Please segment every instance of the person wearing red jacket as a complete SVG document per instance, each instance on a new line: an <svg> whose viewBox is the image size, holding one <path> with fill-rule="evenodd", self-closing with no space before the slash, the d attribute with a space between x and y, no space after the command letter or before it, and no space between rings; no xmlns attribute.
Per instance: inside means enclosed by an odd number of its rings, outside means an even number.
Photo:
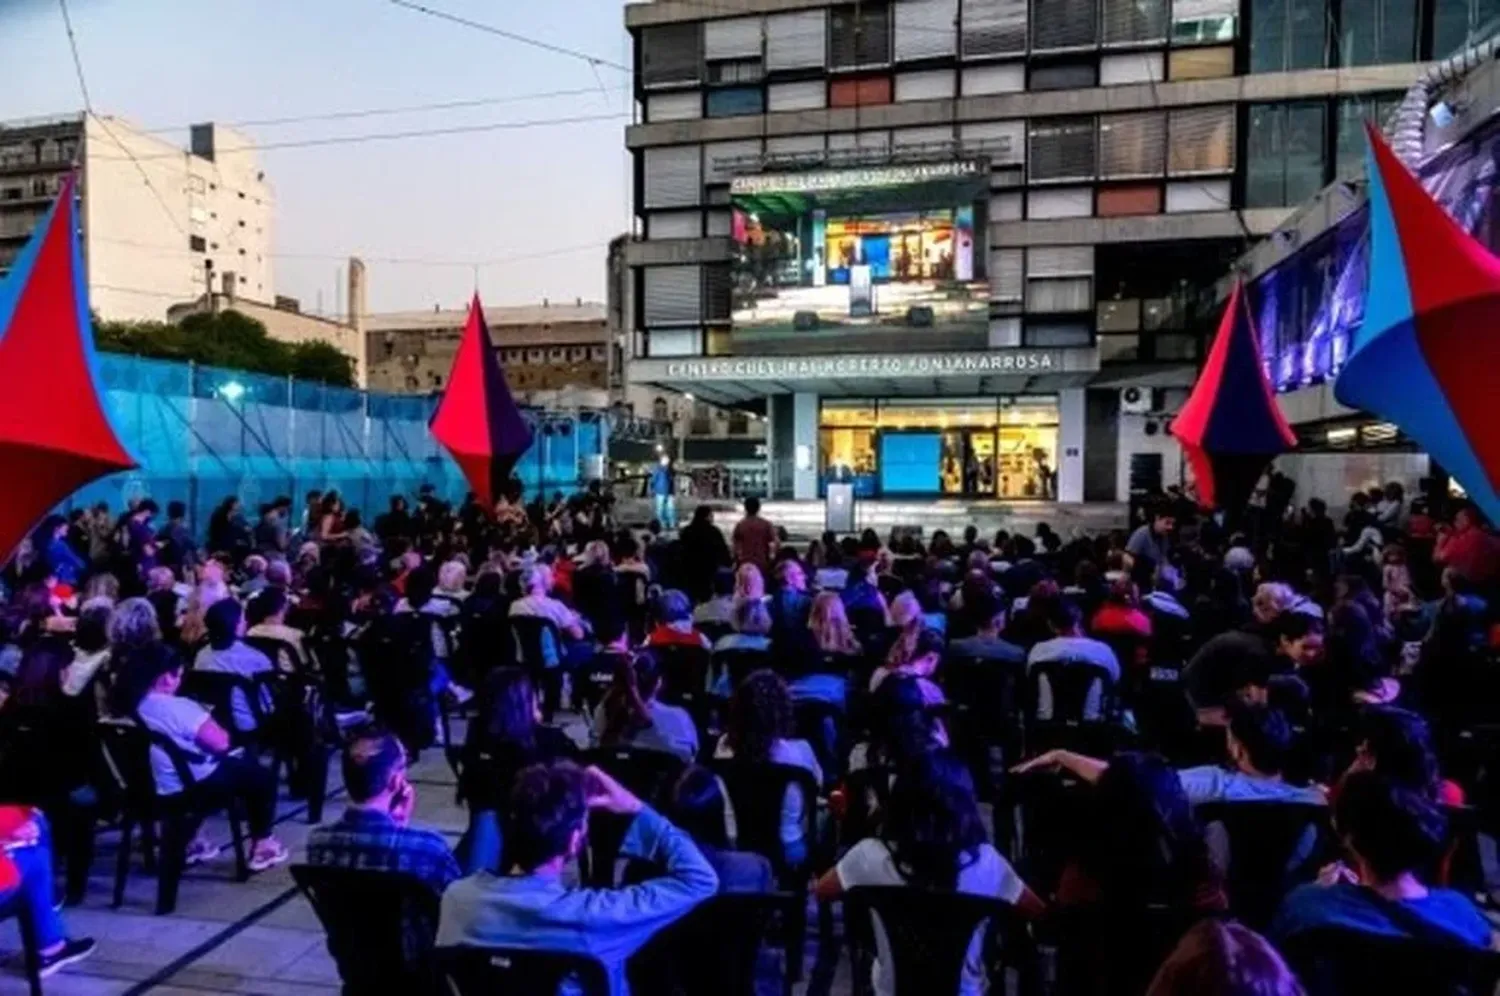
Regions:
<svg viewBox="0 0 1500 996"><path fill-rule="evenodd" d="M52 853L49 826L41 811L24 806L0 805L0 916L20 915L29 917L34 927L39 953L40 975L45 978L93 953L96 943L90 938L69 938L54 903Z"/></svg>

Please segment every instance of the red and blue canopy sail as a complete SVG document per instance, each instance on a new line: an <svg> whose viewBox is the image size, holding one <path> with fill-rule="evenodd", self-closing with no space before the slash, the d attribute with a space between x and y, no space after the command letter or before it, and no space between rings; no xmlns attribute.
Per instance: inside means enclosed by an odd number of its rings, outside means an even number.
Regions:
<svg viewBox="0 0 1500 996"><path fill-rule="evenodd" d="M1279 410L1263 364L1250 310L1240 282L1236 282L1205 365L1187 401L1169 429L1182 446L1195 477L1200 505L1233 512L1244 508L1262 474L1273 458L1293 449L1297 439Z"/></svg>
<svg viewBox="0 0 1500 996"><path fill-rule="evenodd" d="M1500 420L1495 416L1500 390L1500 261L1459 227L1400 162L1377 131L1369 127L1367 161L1370 242L1370 263L1364 317L1334 388L1337 401L1394 423L1451 473L1492 521L1500 521Z"/></svg>
<svg viewBox="0 0 1500 996"><path fill-rule="evenodd" d="M0 289L0 475L6 483L5 501L0 504L0 561L7 559L34 525L72 493L95 479L138 466L116 432L100 389L81 250L74 177L69 175Z"/></svg>
<svg viewBox="0 0 1500 996"><path fill-rule="evenodd" d="M482 506L489 510L503 491L517 462L532 445L533 434L510 393L488 332L478 294L474 296L468 318L448 379L448 385L429 424L434 438L450 452Z"/></svg>

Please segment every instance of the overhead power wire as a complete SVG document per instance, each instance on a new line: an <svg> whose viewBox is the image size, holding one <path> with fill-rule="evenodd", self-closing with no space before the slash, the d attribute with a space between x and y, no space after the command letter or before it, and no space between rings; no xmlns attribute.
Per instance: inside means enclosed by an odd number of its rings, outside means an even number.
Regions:
<svg viewBox="0 0 1500 996"><path fill-rule="evenodd" d="M388 0L391 4L476 30L491 34L546 51L582 60L594 66L602 66L630 74L631 69L619 63L571 48L529 37L521 34L405 0Z"/></svg>

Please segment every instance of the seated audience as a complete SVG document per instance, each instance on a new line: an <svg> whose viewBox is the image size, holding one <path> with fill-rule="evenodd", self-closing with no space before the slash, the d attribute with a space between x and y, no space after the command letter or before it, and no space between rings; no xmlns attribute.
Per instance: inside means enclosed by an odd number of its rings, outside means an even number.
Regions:
<svg viewBox="0 0 1500 996"><path fill-rule="evenodd" d="M823 591L814 598L809 616L807 635L799 641L789 642L788 651L802 655L801 668L790 671L789 691L794 701L820 701L843 707L846 702L848 687L848 673L853 670L863 653L863 648L851 628L843 603L836 592ZM816 666L809 658L818 657Z"/></svg>
<svg viewBox="0 0 1500 996"><path fill-rule="evenodd" d="M734 596L735 582L735 574L727 568L721 568L715 571L712 582L712 598L694 608L692 619L696 625L709 624L723 626L731 626L733 622L733 614L736 603Z"/></svg>
<svg viewBox="0 0 1500 996"><path fill-rule="evenodd" d="M247 625L245 636L277 640L287 646L278 649L276 665L280 670L293 673L306 671L306 652L303 644L304 634L301 630L287 625L286 619L290 604L286 589L273 585L264 588L247 603L245 613Z"/></svg>
<svg viewBox="0 0 1500 996"><path fill-rule="evenodd" d="M1120 578L1111 583L1103 604L1094 616L1090 625L1091 631L1101 637L1117 637L1149 639L1152 633L1151 619L1139 608L1138 593L1135 584L1127 578Z"/></svg>
<svg viewBox="0 0 1500 996"><path fill-rule="evenodd" d="M869 739L854 745L850 753L848 768L851 772L873 767L898 768L920 754L949 745L948 736L942 720L932 712L919 679L912 676L896 674L884 681L871 697L869 705Z"/></svg>
<svg viewBox="0 0 1500 996"><path fill-rule="evenodd" d="M718 891L717 876L689 837L600 770L564 762L530 767L521 773L512 792L506 842L508 873L502 876L484 870L454 883L443 894L437 945L519 947L578 952L601 960L609 973L611 994L626 994L625 963L651 936ZM584 849L590 810L608 811L631 819L620 854L661 866L662 876L620 889L587 889L570 885L564 873Z"/></svg>
<svg viewBox="0 0 1500 996"><path fill-rule="evenodd" d="M80 610L73 641L74 651L72 662L64 669L61 679L61 692L69 696L79 696L94 683L108 663L111 653L109 631L115 608L106 600L95 599L84 603Z"/></svg>
<svg viewBox="0 0 1500 996"><path fill-rule="evenodd" d="M891 787L889 804L878 836L857 842L818 882L814 892L820 901L829 902L860 886L909 886L938 891L952 891L998 898L1015 907L1023 916L1038 917L1046 910L1044 904L988 841L969 772L959 760L945 752L929 752L901 767ZM873 926L877 953L872 970L872 989L880 996L890 996L898 991L887 967L891 962L890 941L878 919ZM979 929L970 942L959 996L972 996L986 991L983 949L984 929Z"/></svg>
<svg viewBox="0 0 1500 996"><path fill-rule="evenodd" d="M69 937L60 915L61 903L54 899L53 845L48 820L42 810L20 805L0 805L0 909L30 917L37 947L39 977L46 979L67 966L88 958L96 949L96 941L87 937Z"/></svg>
<svg viewBox="0 0 1500 996"><path fill-rule="evenodd" d="M444 837L435 831L410 826L417 793L408 778L405 749L395 735L373 728L356 732L342 750L342 775L349 802L339 820L312 829L307 840L307 862L312 865L372 871L399 872L415 876L439 894L462 874Z"/></svg>
<svg viewBox="0 0 1500 996"><path fill-rule="evenodd" d="M1468 898L1455 891L1428 887L1417 876L1418 869L1430 866L1443 850L1447 832L1446 817L1428 797L1376 772L1363 771L1350 774L1341 783L1334 805L1334 827L1350 860L1350 866L1333 865L1319 883L1302 886L1289 893L1270 928L1273 939L1286 939L1320 928L1340 928L1378 936L1411 938L1427 944L1491 948L1495 939L1494 928Z"/></svg>
<svg viewBox="0 0 1500 996"><path fill-rule="evenodd" d="M1145 996L1305 996L1304 989L1278 952L1269 942L1249 928L1237 922L1207 919L1190 928L1158 971Z"/></svg>
<svg viewBox="0 0 1500 996"><path fill-rule="evenodd" d="M696 758L699 748L697 728L690 714L683 708L660 702L657 698L662 683L657 656L648 649L620 661L612 683L594 714L591 732L593 742L602 746L624 746L669 752L690 763Z"/></svg>
<svg viewBox="0 0 1500 996"><path fill-rule="evenodd" d="M715 757L758 763L774 763L800 768L812 775L820 787L824 776L811 745L804 739L795 738L791 697L783 680L774 671L762 669L747 676L735 690L729 704L727 729L716 746ZM807 858L809 842L804 839L804 815L806 806L815 805L816 800L804 799L800 788L790 786L783 802L781 820L781 838L786 864L800 866Z"/></svg>
<svg viewBox="0 0 1500 996"><path fill-rule="evenodd" d="M714 652L729 651L747 651L768 652L771 648L772 619L765 602L758 600L744 600L735 605L733 621L733 631L721 637L713 646Z"/></svg>
<svg viewBox="0 0 1500 996"><path fill-rule="evenodd" d="M1092 665L1104 671L1112 682L1118 683L1121 675L1120 665L1114 652L1107 644L1083 635L1080 611L1071 601L1059 598L1051 603L1047 621L1052 637L1034 645L1028 654L1027 663L1028 670L1036 669L1038 664L1059 662L1066 666L1082 663ZM1051 719L1053 714L1053 692L1045 678L1038 682L1038 702L1036 713L1039 719ZM1102 719L1102 690L1096 681L1089 690L1083 711L1084 719Z"/></svg>
<svg viewBox="0 0 1500 996"><path fill-rule="evenodd" d="M653 609L655 624L647 636L646 645L652 647L686 646L710 649L710 642L693 624L691 603L683 592L669 588L656 597Z"/></svg>
<svg viewBox="0 0 1500 996"><path fill-rule="evenodd" d="M502 667L490 672L481 691L478 717L469 724L459 776L459 797L469 811L469 828L460 846L466 872L500 869L502 848L501 811L518 771L533 764L574 757L578 750L564 732L541 722L541 699L526 671L514 667Z"/></svg>
<svg viewBox="0 0 1500 996"><path fill-rule="evenodd" d="M221 806L231 799L238 800L246 816L251 840L250 869L259 872L288 860L288 850L272 835L277 791L276 775L250 760L230 755L230 736L213 719L207 709L192 700L175 695L182 682L183 662L172 649L158 643L131 650L120 665L112 693L112 713L118 717L134 717L146 727L169 738L183 755L193 780L192 791L205 808ZM150 752L157 794L166 797L186 790L173 759L163 748L153 745ZM188 847L188 864L203 862L217 855L219 849L200 835Z"/></svg>
<svg viewBox="0 0 1500 996"><path fill-rule="evenodd" d="M1356 734L1355 755L1348 772L1375 771L1401 786L1424 795L1442 806L1459 806L1465 803L1464 791L1458 784L1441 776L1428 724L1419 714L1392 706L1378 706L1361 710Z"/></svg>
<svg viewBox="0 0 1500 996"><path fill-rule="evenodd" d="M243 615L239 604L234 598L228 598L211 605L204 616L209 644L197 654L193 666L195 670L228 673L252 680L271 671L273 665L265 655L244 643L241 638L245 632ZM237 731L248 732L256 730L258 726L256 711L242 689L235 689L231 699L234 725ZM261 684L257 688L262 712L269 711L271 704L269 689Z"/></svg>
<svg viewBox="0 0 1500 996"><path fill-rule="evenodd" d="M1027 652L1002 637L1007 621L1007 612L996 587L977 587L966 596L965 611L975 622L977 631L974 635L951 641L948 646L948 652L952 657L999 662L1003 664L1020 665L1027 661Z"/></svg>

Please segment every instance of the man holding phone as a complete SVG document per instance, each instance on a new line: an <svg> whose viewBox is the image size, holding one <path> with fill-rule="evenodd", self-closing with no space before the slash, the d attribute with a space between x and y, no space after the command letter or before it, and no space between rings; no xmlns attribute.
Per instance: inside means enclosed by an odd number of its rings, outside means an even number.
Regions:
<svg viewBox="0 0 1500 996"><path fill-rule="evenodd" d="M483 871L454 883L443 896L437 942L439 946L518 947L582 953L598 958L607 967L614 996L627 994L625 961L656 933L717 891L717 875L690 838L600 769L555 762L531 766L519 774L512 793L505 848L511 871L503 876ZM620 855L642 859L663 868L661 876L624 888L581 888L564 880L565 869L586 847L587 816L593 809L631 818Z"/></svg>
<svg viewBox="0 0 1500 996"><path fill-rule="evenodd" d="M415 791L408 780L405 750L393 733L372 729L355 734L344 749L341 768L350 802L340 820L312 829L307 841L308 863L314 865L414 874L439 893L462 873L445 839L438 832L408 826L415 803Z"/></svg>

